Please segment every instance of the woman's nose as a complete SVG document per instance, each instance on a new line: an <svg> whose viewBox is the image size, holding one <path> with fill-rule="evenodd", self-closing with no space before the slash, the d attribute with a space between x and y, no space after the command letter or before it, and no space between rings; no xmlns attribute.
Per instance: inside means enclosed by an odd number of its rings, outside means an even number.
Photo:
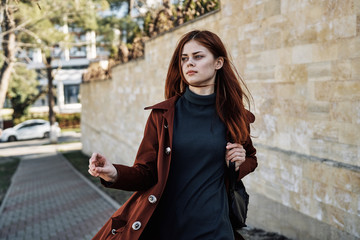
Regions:
<svg viewBox="0 0 360 240"><path fill-rule="evenodd" d="M189 59L187 64L189 64L186 66L194 66L195 65L193 61L191 60L193 59Z"/></svg>

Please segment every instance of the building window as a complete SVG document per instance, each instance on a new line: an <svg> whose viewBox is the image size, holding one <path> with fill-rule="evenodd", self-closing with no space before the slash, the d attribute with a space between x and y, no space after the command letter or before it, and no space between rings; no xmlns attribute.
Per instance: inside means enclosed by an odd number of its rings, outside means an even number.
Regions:
<svg viewBox="0 0 360 240"><path fill-rule="evenodd" d="M64 85L64 90L65 104L78 103L79 103L79 85Z"/></svg>

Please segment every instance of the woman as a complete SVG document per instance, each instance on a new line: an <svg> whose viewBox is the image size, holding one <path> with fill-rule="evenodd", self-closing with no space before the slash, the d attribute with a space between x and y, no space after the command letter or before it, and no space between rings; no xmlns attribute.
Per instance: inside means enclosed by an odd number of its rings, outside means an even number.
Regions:
<svg viewBox="0 0 360 240"><path fill-rule="evenodd" d="M252 144L249 124L255 120L255 116L244 108L243 99L248 100L241 87L239 80L243 83L240 77L234 71L227 55L226 49L218 36L210 31L191 31L182 37L176 48L169 66L165 87L165 96L167 100L147 108L152 110L145 127L144 136L132 167L110 163L106 158L95 152L89 160L89 172L92 176L99 177L105 186L124 190L136 191L130 199L120 208L113 215L93 239L182 239L186 240L197 239L235 239L229 218L226 183L226 171L229 161L235 162L239 180L257 167L256 151Z"/></svg>

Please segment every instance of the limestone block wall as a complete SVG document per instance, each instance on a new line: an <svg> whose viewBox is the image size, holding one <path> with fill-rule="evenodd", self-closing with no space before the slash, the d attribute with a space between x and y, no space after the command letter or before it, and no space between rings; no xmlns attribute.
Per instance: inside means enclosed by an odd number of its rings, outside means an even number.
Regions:
<svg viewBox="0 0 360 240"><path fill-rule="evenodd" d="M163 94L164 82L171 55L181 35L193 29L208 29L217 33L224 41L238 70L243 76L255 101L251 108L257 119L251 130L258 153L259 166L256 171L245 178L245 184L251 194L248 225L282 233L294 239L360 239L360 60L360 0L327 0L317 1L283 0L222 0L220 10L148 41L145 48L145 57L136 61L113 67L113 79L81 85L82 115L82 135L83 151L88 154L98 150L114 162L132 165L149 112L141 109L164 99Z"/></svg>

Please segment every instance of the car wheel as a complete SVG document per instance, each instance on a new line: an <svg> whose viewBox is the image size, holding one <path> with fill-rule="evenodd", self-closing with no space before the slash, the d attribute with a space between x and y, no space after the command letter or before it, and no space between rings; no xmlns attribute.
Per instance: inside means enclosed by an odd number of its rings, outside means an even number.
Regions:
<svg viewBox="0 0 360 240"><path fill-rule="evenodd" d="M17 140L15 136L9 136L8 138L8 142L12 142Z"/></svg>
<svg viewBox="0 0 360 240"><path fill-rule="evenodd" d="M44 138L49 138L50 136L49 132L45 132L44 134Z"/></svg>

